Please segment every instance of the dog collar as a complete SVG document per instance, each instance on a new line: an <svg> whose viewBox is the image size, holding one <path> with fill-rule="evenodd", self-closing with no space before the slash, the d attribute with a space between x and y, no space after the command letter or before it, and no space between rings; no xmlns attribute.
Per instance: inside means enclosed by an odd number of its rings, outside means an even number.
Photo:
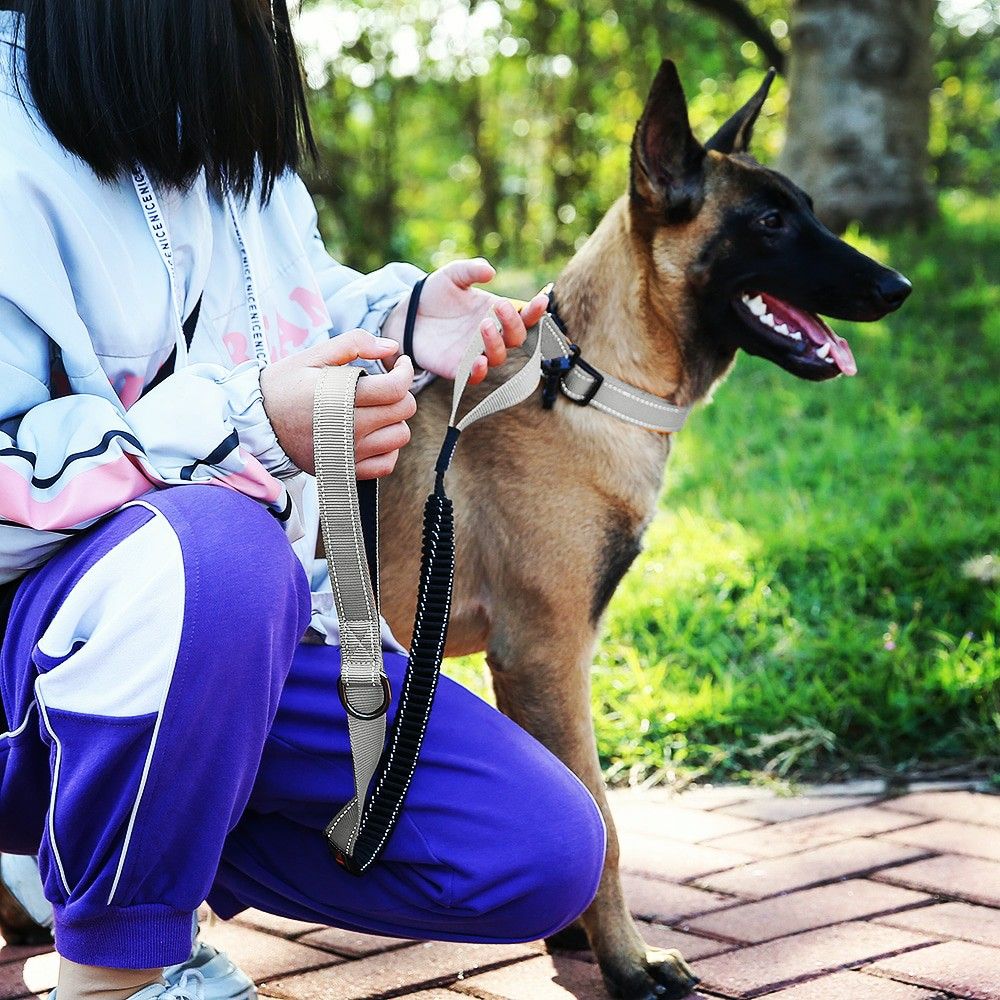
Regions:
<svg viewBox="0 0 1000 1000"><path fill-rule="evenodd" d="M539 322L539 336L541 340L543 381L543 407L549 409L553 408L558 392L579 406L592 406L620 420L658 433L673 434L683 427L691 407L679 407L657 396L601 371L583 358L579 347L570 341L560 317L549 285L550 307Z"/></svg>

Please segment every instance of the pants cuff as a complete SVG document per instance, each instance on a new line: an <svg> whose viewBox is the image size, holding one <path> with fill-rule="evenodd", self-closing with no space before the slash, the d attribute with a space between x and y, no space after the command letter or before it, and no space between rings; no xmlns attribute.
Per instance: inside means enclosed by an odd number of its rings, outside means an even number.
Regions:
<svg viewBox="0 0 1000 1000"><path fill-rule="evenodd" d="M122 969L143 969L164 967L184 962L191 956L193 911L180 911L161 904L149 904L130 907L106 907L99 915L82 920L75 919L59 906L54 907L56 949L61 956L79 964Z"/></svg>

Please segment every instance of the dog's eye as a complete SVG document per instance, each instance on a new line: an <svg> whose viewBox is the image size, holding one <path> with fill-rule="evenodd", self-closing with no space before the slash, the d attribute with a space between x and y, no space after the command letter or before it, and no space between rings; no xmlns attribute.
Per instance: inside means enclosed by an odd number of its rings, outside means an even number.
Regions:
<svg viewBox="0 0 1000 1000"><path fill-rule="evenodd" d="M757 218L755 221L757 226L770 231L776 231L784 228L784 221L780 212L776 210L770 210Z"/></svg>

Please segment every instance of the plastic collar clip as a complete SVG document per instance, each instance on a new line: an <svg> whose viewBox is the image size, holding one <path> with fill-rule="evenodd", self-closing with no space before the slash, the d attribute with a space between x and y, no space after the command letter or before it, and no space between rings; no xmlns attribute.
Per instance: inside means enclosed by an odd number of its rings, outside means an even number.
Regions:
<svg viewBox="0 0 1000 1000"><path fill-rule="evenodd" d="M569 357L563 356L541 360L544 382L542 396L542 404L544 409L548 410L553 408L563 381L568 373L575 367L579 367L591 377L592 383L580 398L567 395L567 399L583 408L590 404L603 384L604 375L583 359L578 345L571 343L567 346L570 352Z"/></svg>

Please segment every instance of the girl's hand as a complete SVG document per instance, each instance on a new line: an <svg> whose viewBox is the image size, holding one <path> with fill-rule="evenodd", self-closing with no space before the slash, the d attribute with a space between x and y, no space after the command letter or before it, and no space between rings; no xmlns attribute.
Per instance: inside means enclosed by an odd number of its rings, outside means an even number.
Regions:
<svg viewBox="0 0 1000 1000"><path fill-rule="evenodd" d="M330 365L343 365L359 359L388 361L398 351L395 343L359 329L335 337L269 365L262 371L260 381L265 410L282 448L298 468L314 475L313 410L315 389L322 369ZM355 454L358 479L371 479L387 476L394 468L400 449L408 443L410 434L406 421L416 413L416 402L409 390L413 379L413 368L409 359L401 356L388 374L363 377L357 384L355 411Z"/></svg>
<svg viewBox="0 0 1000 1000"><path fill-rule="evenodd" d="M508 348L520 346L526 338L527 329L539 321L548 304L547 296L540 293L520 312L507 300L472 285L489 283L497 275L494 269L485 259L457 260L434 272L427 278L420 301L414 333L414 364L446 378L453 378L469 339L477 329L482 332L486 346L485 355L478 360L473 368L470 383L475 384L485 379L489 367L501 364L506 360ZM394 341L401 351L408 299L403 299L383 324L382 335ZM494 314L502 326L500 330L492 318Z"/></svg>

